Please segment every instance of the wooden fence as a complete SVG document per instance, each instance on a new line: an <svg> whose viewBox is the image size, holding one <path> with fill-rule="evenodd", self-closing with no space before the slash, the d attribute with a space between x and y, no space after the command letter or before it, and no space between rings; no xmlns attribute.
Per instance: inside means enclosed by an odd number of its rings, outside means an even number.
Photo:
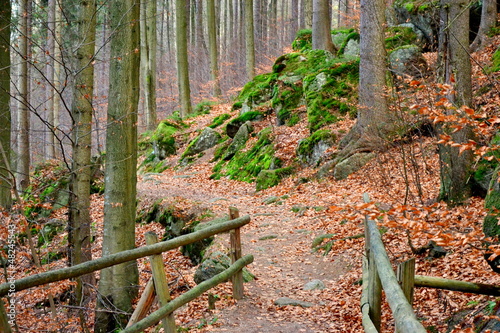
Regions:
<svg viewBox="0 0 500 333"><path fill-rule="evenodd" d="M231 279L233 287L233 297L240 300L243 296L243 286L242 269L253 261L253 255L241 256L240 228L250 222L250 216L239 217L237 208L230 207L230 220L189 234L180 236L167 241L157 242L156 233L146 233L147 245L142 247L120 252L74 266L33 275L14 281L15 292L57 281L76 277L100 270L107 267L149 256L153 273L153 277L146 287L127 328L121 331L125 333L139 332L162 321L165 332L171 333L176 332L173 311L198 297L203 293L221 283ZM232 265L224 271L210 279L203 282L171 301L168 286L168 282L165 275L161 253L228 231L230 232L231 253ZM4 306L0 298L0 332L11 332ZM160 304L160 308L145 318L141 319L149 307L147 304L152 302L153 289L155 289ZM0 297L4 297L10 292L12 284L7 282L0 285Z"/></svg>
<svg viewBox="0 0 500 333"><path fill-rule="evenodd" d="M399 265L396 274L393 270L382 241L381 236L375 222L365 217L365 250L366 254L363 264L361 307L363 328L368 333L375 333L380 332L381 316L381 302L382 288L385 292L385 296L395 320L396 332L405 333L425 333L426 330L416 317L412 307L414 287L425 287L496 296L500 296L500 286L473 283L428 276L415 275L415 258L411 259ZM368 197L365 193L363 201L370 202Z"/></svg>

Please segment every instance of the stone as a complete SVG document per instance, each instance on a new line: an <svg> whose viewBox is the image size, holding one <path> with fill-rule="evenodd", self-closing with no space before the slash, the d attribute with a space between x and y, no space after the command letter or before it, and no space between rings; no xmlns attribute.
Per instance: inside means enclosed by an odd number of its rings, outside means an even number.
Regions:
<svg viewBox="0 0 500 333"><path fill-rule="evenodd" d="M253 130L253 128L250 121L247 122L240 126L234 137L232 142L227 149L225 154L223 158L224 160L228 160L232 158L238 151L244 147L250 135Z"/></svg>
<svg viewBox="0 0 500 333"><path fill-rule="evenodd" d="M359 40L354 39L350 39L347 43L347 44L344 50L344 57L359 57L360 55L360 49Z"/></svg>
<svg viewBox="0 0 500 333"><path fill-rule="evenodd" d="M313 303L297 300L287 297L282 297L275 300L274 304L277 306L298 306L307 308L308 307L313 307L314 305Z"/></svg>
<svg viewBox="0 0 500 333"><path fill-rule="evenodd" d="M322 290L326 288L325 284L320 280L316 279L313 280L305 284L303 287L304 290Z"/></svg>
<svg viewBox="0 0 500 333"><path fill-rule="evenodd" d="M183 154L183 157L195 155L213 147L219 142L221 135L212 128L208 127L203 130L201 134L191 142L186 150Z"/></svg>
<svg viewBox="0 0 500 333"><path fill-rule="evenodd" d="M375 153L357 153L340 162L335 166L334 171L334 176L336 180L346 179L349 175L354 173L359 170L369 161L375 157Z"/></svg>
<svg viewBox="0 0 500 333"><path fill-rule="evenodd" d="M389 54L389 59L390 67L392 71L395 75L404 76L409 75L415 77L421 77L423 73L427 71L427 64L422 54L421 48L415 45L409 45L407 46L399 47Z"/></svg>

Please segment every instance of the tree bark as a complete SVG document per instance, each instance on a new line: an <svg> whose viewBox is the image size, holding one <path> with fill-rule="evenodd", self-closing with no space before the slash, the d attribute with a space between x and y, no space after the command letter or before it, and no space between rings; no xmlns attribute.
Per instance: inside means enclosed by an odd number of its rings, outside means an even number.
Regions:
<svg viewBox="0 0 500 333"><path fill-rule="evenodd" d="M30 129L29 98L28 93L28 63L29 59L28 48L28 16L31 14L28 12L29 0L19 0L19 21L20 19L19 51L20 61L19 70L18 107L17 111L18 113L18 158L16 171L17 171L16 177L17 189L20 192L24 191L29 185L30 158L31 154L30 147L30 137L29 139Z"/></svg>
<svg viewBox="0 0 500 333"><path fill-rule="evenodd" d="M68 224L68 259L71 266L92 260L91 247L91 236L90 227L91 223L90 212L91 155L92 141L92 132L94 67L92 63L94 59L96 27L96 1L77 1L74 11L76 15L76 28L79 39L74 41L75 64L77 68L72 72L77 73L74 79L72 114L73 124L73 161L70 187L71 189ZM95 286L95 277L91 274L78 279L75 291L75 304L80 305L86 295L88 297L88 289L84 289L84 283Z"/></svg>
<svg viewBox="0 0 500 333"><path fill-rule="evenodd" d="M304 0L304 4L305 24L305 28L308 29L312 29L313 23L313 0Z"/></svg>
<svg viewBox="0 0 500 333"><path fill-rule="evenodd" d="M12 200L11 189L13 188L12 179L9 168L11 144L11 122L10 99L10 70L11 66L10 55L10 43L11 5L9 0L1 0L0 3L0 125L0 146L0 207L7 209L11 208Z"/></svg>
<svg viewBox="0 0 500 333"><path fill-rule="evenodd" d="M47 142L46 159L55 159L55 148L56 142L53 130L54 128L54 99L55 93L53 84L55 75L54 68L55 60L54 62L55 44L55 18L56 0L48 0L47 12L47 38L46 53L45 55L47 59L46 64L47 91L46 92L47 127Z"/></svg>
<svg viewBox="0 0 500 333"><path fill-rule="evenodd" d="M156 94L156 54L157 48L156 25L156 0L145 0L141 2L141 18L140 22L141 38L141 66L142 82L144 101L144 108L146 116L146 130L153 131L156 129L157 117Z"/></svg>
<svg viewBox="0 0 500 333"><path fill-rule="evenodd" d="M188 8L185 0L176 0L176 32L177 54L177 66L179 97L181 108L181 116L184 117L192 113L191 95L189 79L189 70L187 38L188 38Z"/></svg>
<svg viewBox="0 0 500 333"><path fill-rule="evenodd" d="M313 0L313 13L312 36L312 49L319 49L328 51L335 55L336 51L332 41L330 28L331 22L329 7L329 0Z"/></svg>
<svg viewBox="0 0 500 333"><path fill-rule="evenodd" d="M246 57L246 66L247 78L249 82L254 78L255 74L255 53L254 30L254 23L253 4L253 0L245 0L245 35Z"/></svg>
<svg viewBox="0 0 500 333"><path fill-rule="evenodd" d="M386 146L385 138L393 128L393 121L388 109L386 97L386 53L384 41L385 31L385 0L361 0L360 41L359 90L359 102L357 122L348 134L343 139L341 143L342 151L338 159L343 159L359 150L366 150L377 151L384 150Z"/></svg>
<svg viewBox="0 0 500 333"><path fill-rule="evenodd" d="M216 97L220 97L221 93L219 77L218 60L218 48L216 28L215 0L207 0L207 16L208 30L209 42L210 64L210 69L211 79L213 86L213 95Z"/></svg>
<svg viewBox="0 0 500 333"><path fill-rule="evenodd" d="M477 36L471 46L471 52L474 52L486 44L486 41L488 37L487 35L494 26L495 28L497 17L497 0L483 0L482 5L481 20Z"/></svg>
<svg viewBox="0 0 500 333"><path fill-rule="evenodd" d="M455 92L446 97L457 108L464 106L472 107L471 65L469 55L469 15L468 0L442 0L441 7L441 26L439 46L440 50L440 66L443 70L440 74L440 81L452 86ZM444 144L438 146L440 159L440 177L441 181L440 198L451 205L458 205L464 203L472 194L472 185L469 181L472 169L473 155L471 151L460 153L459 148ZM469 125L458 131L454 131L446 123L439 130L451 135L453 142L463 144L474 138L472 130ZM446 112L451 115L457 112L450 107Z"/></svg>
<svg viewBox="0 0 500 333"><path fill-rule="evenodd" d="M137 156L137 113L139 90L139 77L137 69L139 65L139 0L111 0L110 5L110 27L115 33L111 40L110 81L106 143L105 195L104 210L104 234L102 255L106 256L135 247L136 178ZM127 313L131 313L133 299L137 294L138 271L136 262L132 261L104 269L100 275L98 308L102 309L111 306ZM97 311L95 332L105 332L127 325L127 315L110 315L110 313Z"/></svg>

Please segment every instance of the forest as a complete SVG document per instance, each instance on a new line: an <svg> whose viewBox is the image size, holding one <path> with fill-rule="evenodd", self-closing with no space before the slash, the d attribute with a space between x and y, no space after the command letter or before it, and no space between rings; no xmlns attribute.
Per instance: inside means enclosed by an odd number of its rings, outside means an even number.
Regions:
<svg viewBox="0 0 500 333"><path fill-rule="evenodd" d="M500 63L499 0L0 0L0 332L370 332L500 332Z"/></svg>

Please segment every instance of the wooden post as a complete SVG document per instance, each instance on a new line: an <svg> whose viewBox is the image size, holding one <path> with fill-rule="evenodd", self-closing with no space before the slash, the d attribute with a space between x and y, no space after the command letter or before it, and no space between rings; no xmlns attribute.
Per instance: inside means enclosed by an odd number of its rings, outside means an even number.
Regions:
<svg viewBox="0 0 500 333"><path fill-rule="evenodd" d="M233 264L242 257L241 241L240 228L237 228L230 231L230 253L231 261ZM238 271L231 279L232 280L233 292L233 298L237 300L242 299L244 295L243 280L243 275L242 271ZM229 216L231 220L237 219L239 216L239 212L237 208L233 207L229 207Z"/></svg>
<svg viewBox="0 0 500 333"><path fill-rule="evenodd" d="M397 268L396 276L399 283L403 292L409 303L411 305L413 304L413 300L415 277L415 258L412 258L398 265ZM394 331L399 332L404 332L398 329L397 324Z"/></svg>
<svg viewBox="0 0 500 333"><path fill-rule="evenodd" d="M370 247L370 235L368 225L368 217L365 216L364 226L365 230L365 252L367 260L368 277L367 286L367 299L369 307L369 315L372 322L377 331L380 332L381 324L381 312L382 292L382 288L374 257ZM362 195L365 203L371 202L369 197L366 193Z"/></svg>
<svg viewBox="0 0 500 333"><path fill-rule="evenodd" d="M126 327L129 327L145 317L152 305L155 297L154 284L152 277L148 282L134 311Z"/></svg>
<svg viewBox="0 0 500 333"><path fill-rule="evenodd" d="M153 278L155 290L158 296L159 302L161 307L166 306L171 300L168 283L164 269L162 254L154 255L149 257L153 274ZM165 332L170 333L176 333L177 331L175 323L174 313L170 313L169 315L162 320ZM157 243L158 241L156 233L152 232L147 232L145 235L147 245L151 245Z"/></svg>
<svg viewBox="0 0 500 333"><path fill-rule="evenodd" d="M1 298L0 300L0 328L1 332L7 333L11 333L12 331L11 327L9 324L9 320L7 316L7 313L5 309L3 300Z"/></svg>
<svg viewBox="0 0 500 333"><path fill-rule="evenodd" d="M415 258L412 258L402 263L397 266L397 278L406 297L411 306L413 302L413 298L415 279Z"/></svg>

